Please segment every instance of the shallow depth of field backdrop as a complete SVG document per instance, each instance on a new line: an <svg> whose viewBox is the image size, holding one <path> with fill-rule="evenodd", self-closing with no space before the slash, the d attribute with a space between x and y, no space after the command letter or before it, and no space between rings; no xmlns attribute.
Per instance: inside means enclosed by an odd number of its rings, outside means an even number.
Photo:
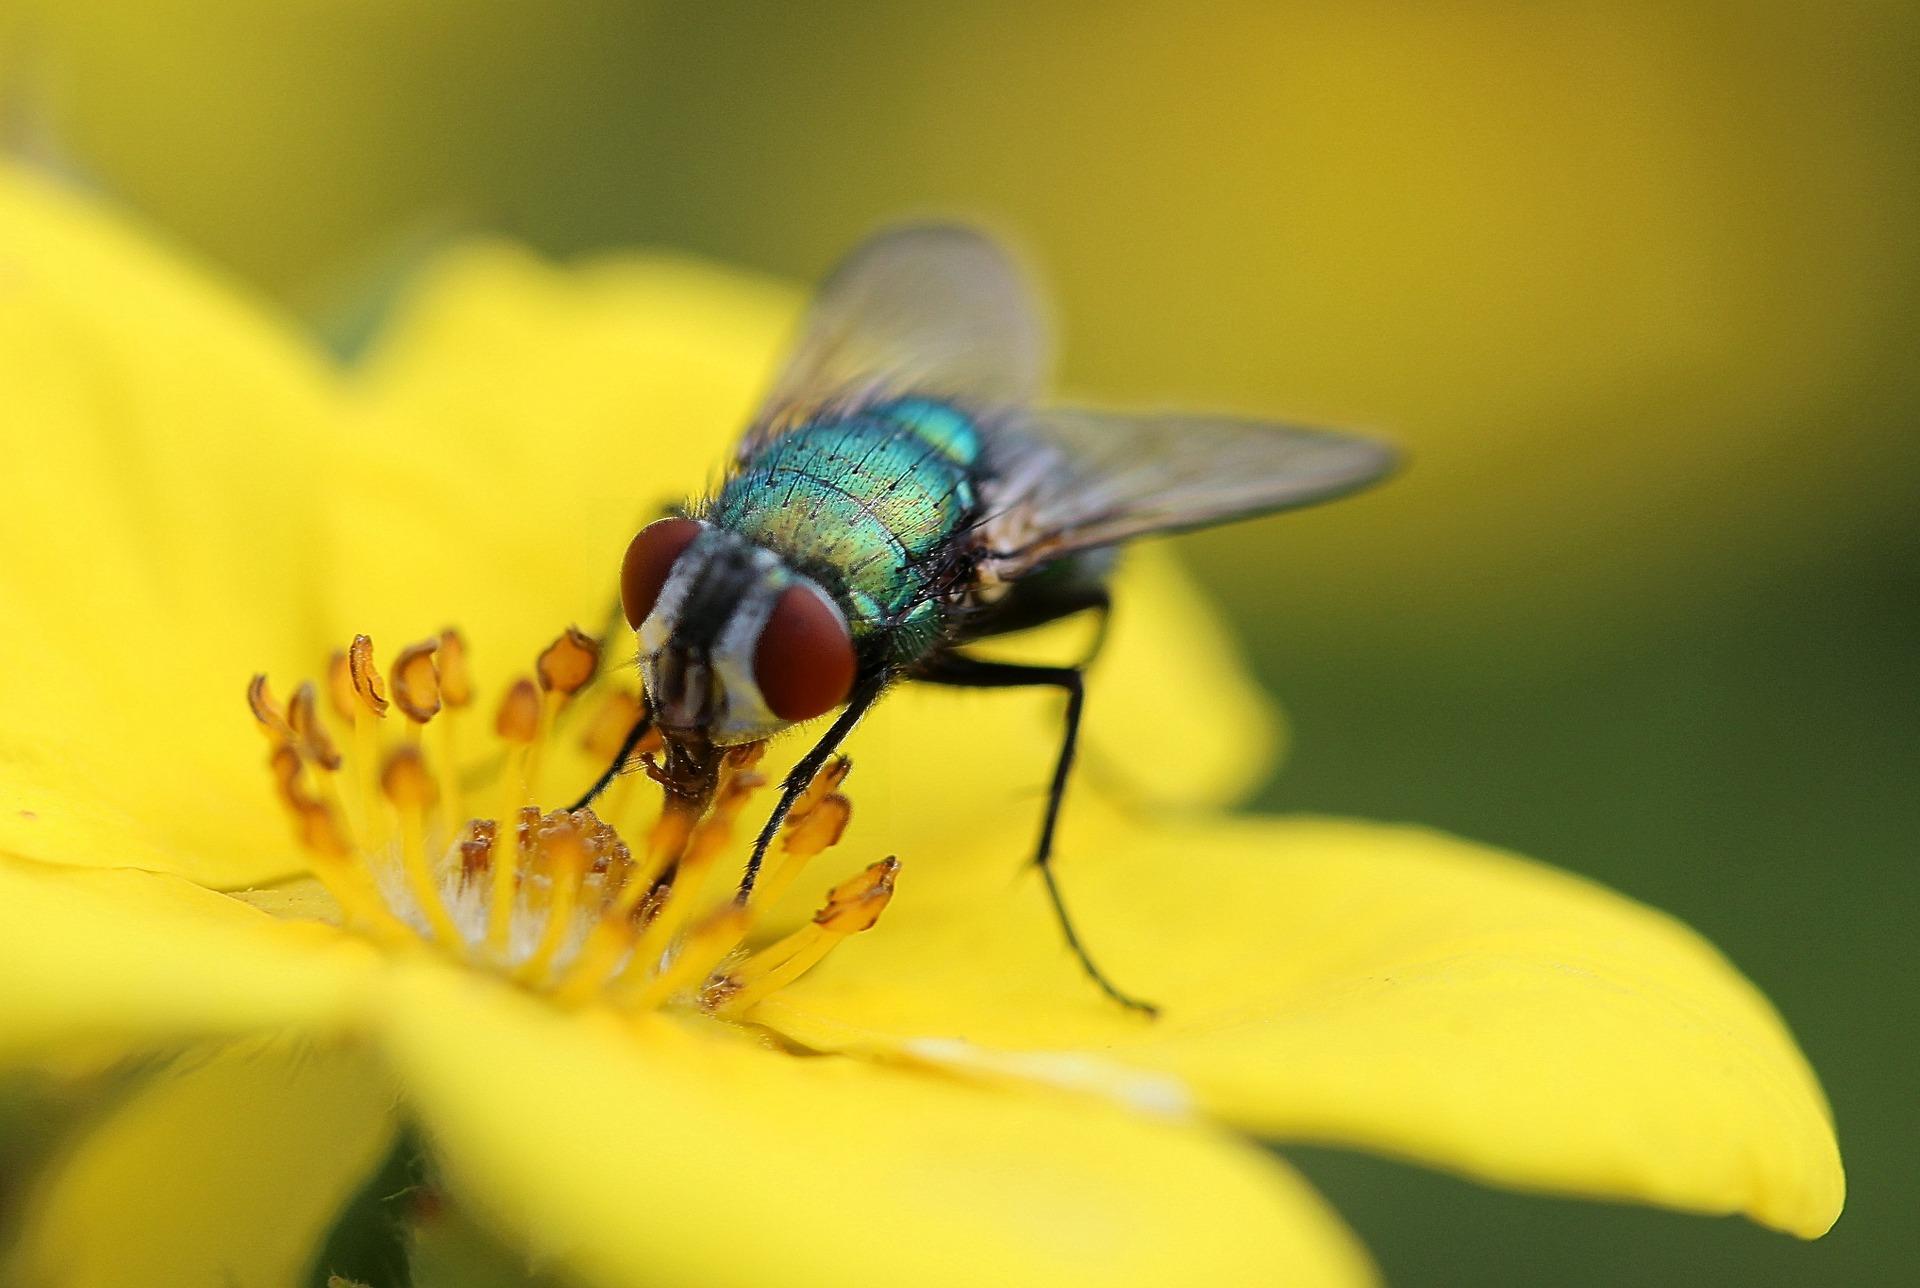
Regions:
<svg viewBox="0 0 1920 1288"><path fill-rule="evenodd" d="M664 244L807 278L878 220L917 210L981 215L1015 234L1048 275L1064 332L1063 388L1086 399L1199 405L1382 428L1409 447L1413 468L1367 500L1183 540L1179 549L1231 609L1259 671L1292 713L1292 754L1261 804L1427 821L1588 874L1678 915L1718 942L1781 1006L1833 1097L1851 1176L1850 1209L1826 1241L1804 1246L1745 1224L1508 1195L1354 1155L1293 1154L1401 1283L1859 1283L1891 1281L1920 1262L1912 1063L1920 810L1920 367L1915 354L1920 215L1920 10L1909 4L1302 4L823 5L114 0L60 7L0 0L0 100L9 145L61 164L337 334L351 334L368 289L445 236L500 229L562 257L613 245Z"/></svg>

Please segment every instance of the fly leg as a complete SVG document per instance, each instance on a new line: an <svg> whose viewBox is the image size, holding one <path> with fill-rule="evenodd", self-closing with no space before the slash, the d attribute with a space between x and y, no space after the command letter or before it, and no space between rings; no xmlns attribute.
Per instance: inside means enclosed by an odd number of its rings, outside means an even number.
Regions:
<svg viewBox="0 0 1920 1288"><path fill-rule="evenodd" d="M636 748L653 726L653 716L650 708L643 708L613 757L610 764L582 796L569 807L570 812L588 807L607 788L623 769Z"/></svg>
<svg viewBox="0 0 1920 1288"><path fill-rule="evenodd" d="M888 676L882 671L859 683L839 716L814 745L792 768L783 780L777 802L757 837L735 897L743 905L750 897L770 844L795 803L885 688Z"/></svg>
<svg viewBox="0 0 1920 1288"><path fill-rule="evenodd" d="M1067 694L1063 736L1050 785L1046 809L1033 862L1041 874L1046 891L1069 948L1092 981L1113 1001L1149 1016L1157 1015L1158 1008L1119 989L1093 960L1072 923L1051 865L1054 838L1066 787L1075 758L1084 698L1084 676L1078 667L1032 666L985 661L956 653L942 653L915 674L915 679L950 687L975 688L1056 687Z"/></svg>

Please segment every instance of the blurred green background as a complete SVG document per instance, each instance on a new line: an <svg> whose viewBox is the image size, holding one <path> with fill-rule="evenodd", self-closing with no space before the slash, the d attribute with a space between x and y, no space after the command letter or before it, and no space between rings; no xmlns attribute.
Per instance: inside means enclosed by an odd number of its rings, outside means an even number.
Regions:
<svg viewBox="0 0 1920 1288"><path fill-rule="evenodd" d="M1851 1175L1850 1209L1827 1240L1805 1246L1740 1223L1508 1195L1349 1154L1294 1152L1400 1283L1847 1284L1908 1281L1920 1259L1920 1130L1912 1072L1920 819L1920 437L1915 305L1920 285L1920 9L1912 4L1301 4L822 5L156 0L60 5L0 0L0 74L10 143L71 167L327 327L366 286L444 235L498 228L559 254L661 243L808 278L877 221L925 211L981 216L1016 235L1049 276L1065 336L1064 388L1112 402L1174 402L1384 428L1411 451L1406 477L1366 500L1185 540L1183 551L1236 617L1256 667L1291 709L1295 753L1262 804L1427 821L1586 873L1679 915L1719 943L1781 1006L1832 1095Z"/></svg>

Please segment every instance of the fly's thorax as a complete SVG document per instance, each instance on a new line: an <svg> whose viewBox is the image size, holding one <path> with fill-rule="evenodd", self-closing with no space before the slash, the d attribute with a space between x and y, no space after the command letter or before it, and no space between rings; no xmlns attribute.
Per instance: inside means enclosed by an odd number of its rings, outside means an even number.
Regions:
<svg viewBox="0 0 1920 1288"><path fill-rule="evenodd" d="M952 595L953 575L978 515L979 431L970 415L958 407L932 399L912 397L849 408L802 425L758 448L725 483L706 514L712 521L788 557L793 564L822 572L843 600L855 638L902 664L919 656L941 636L941 604Z"/></svg>
<svg viewBox="0 0 1920 1288"><path fill-rule="evenodd" d="M735 532L705 524L703 529L675 560L652 608L637 628L642 679L656 718L662 730L694 732L721 746L761 741L796 721L779 713L761 683L761 668L768 666L767 644L789 645L768 635L777 610L784 619L801 615L824 622L851 640L843 610L819 584L793 570L779 556ZM814 601L782 605L794 591ZM805 667L811 659L801 658L788 665Z"/></svg>

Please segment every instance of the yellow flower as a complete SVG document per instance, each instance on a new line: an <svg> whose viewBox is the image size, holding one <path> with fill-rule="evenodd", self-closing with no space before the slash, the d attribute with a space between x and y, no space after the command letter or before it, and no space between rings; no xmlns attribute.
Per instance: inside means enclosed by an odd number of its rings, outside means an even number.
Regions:
<svg viewBox="0 0 1920 1288"><path fill-rule="evenodd" d="M1379 1150L1502 1184L1732 1213L1810 1237L1836 1219L1843 1186L1830 1118L1814 1078L1768 1003L1699 938L1673 921L1571 876L1420 829L1321 819L1229 819L1212 812L1262 771L1276 729L1203 607L1163 562L1137 559L1094 690L1088 771L1070 810L1061 872L1104 964L1166 1009L1153 1023L1104 1002L1066 956L1023 855L1050 749L1044 702L943 691L895 695L853 743L852 826L780 906L761 910L760 950L784 926L845 941L797 981L767 977L688 902L680 994L633 968L582 973L614 869L672 843L628 822L628 858L602 833L553 831L517 861L527 883L579 917L526 915L501 949L490 909L505 833L464 888L410 849L446 803L493 789L447 773L449 746L493 760L492 710L561 625L602 621L621 544L656 501L698 485L754 396L795 302L778 288L676 260L618 260L562 273L489 245L450 258L420 285L364 368L335 371L298 332L61 192L0 175L0 383L14 474L0 534L0 1069L82 1089L136 1053L194 1052L126 1090L55 1152L32 1192L0 1277L23 1283L290 1282L404 1119L419 1124L454 1194L527 1251L597 1283L1366 1282L1367 1257L1324 1203L1259 1140L1317 1140ZM447 707L420 726L327 685L289 707L257 694L273 747L302 743L306 772L282 780L282 798L357 828L352 848L296 846L238 699L246 674L334 679L327 652L368 630L393 703ZM591 764L557 695L506 718L505 785L531 779L551 807ZM463 629L477 711L464 711L456 658L391 665L391 645L435 638L450 615ZM805 930L822 887L852 877L831 907L886 912ZM342 767L330 778L312 729L330 722ZM313 870L340 896L353 930L301 874ZM713 988L693 944L722 965Z"/></svg>

